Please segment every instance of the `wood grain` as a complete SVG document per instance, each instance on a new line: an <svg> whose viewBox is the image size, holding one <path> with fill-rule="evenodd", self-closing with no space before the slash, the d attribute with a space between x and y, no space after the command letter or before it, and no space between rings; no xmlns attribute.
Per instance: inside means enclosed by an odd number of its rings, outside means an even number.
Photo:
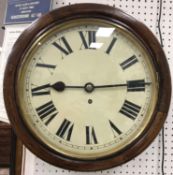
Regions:
<svg viewBox="0 0 173 175"><path fill-rule="evenodd" d="M20 140L16 139L16 137L13 130L12 129L11 125L7 124L3 122L0 122L0 175L3 174L9 174L9 172L14 175L19 175L21 174L22 158L22 144Z"/></svg>
<svg viewBox="0 0 173 175"><path fill-rule="evenodd" d="M11 148L12 142L11 143L12 131L11 126L2 122L0 122L0 167L9 167L10 165Z"/></svg>

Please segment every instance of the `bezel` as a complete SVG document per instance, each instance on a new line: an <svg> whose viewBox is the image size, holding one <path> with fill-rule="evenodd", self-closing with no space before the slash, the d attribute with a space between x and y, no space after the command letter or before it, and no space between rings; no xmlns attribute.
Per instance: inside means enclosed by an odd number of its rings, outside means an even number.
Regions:
<svg viewBox="0 0 173 175"><path fill-rule="evenodd" d="M157 40L151 32L142 24L120 10L112 7L96 4L77 4L66 7L50 12L39 19L23 32L15 44L9 57L5 73L4 82L4 96L7 112L12 125L18 136L22 141L31 151L44 160L55 165L65 168L70 169L83 171L87 171L104 169L119 165L131 159L140 153L151 143L158 133L163 125L169 108L171 93L171 84L169 68L163 51ZM103 19L113 23L115 23L125 28L138 38L150 55L159 79L159 92L158 101L150 121L143 132L136 140L120 151L104 158L92 160L82 160L68 157L56 152L43 143L33 135L23 120L19 108L19 103L18 105L16 90L17 86L16 84L19 70L22 65L22 61L27 53L29 49L36 40L49 29L68 21L79 19L84 19L88 18Z"/></svg>
<svg viewBox="0 0 173 175"><path fill-rule="evenodd" d="M32 66L34 66L36 61L34 54L41 51L48 42L53 42L52 37L57 36L62 33L67 33L78 28L82 28L86 25L88 25L87 28L93 26L111 27L115 27L117 31L118 35L121 35L131 42L136 42L135 46L132 45L131 47L136 47L143 52L146 50L141 46L141 44L134 35L132 39L132 34L122 27L114 23L99 19L87 18L83 20L78 19L69 21L53 27L48 30L32 42L32 46L28 49L27 53L22 61L22 69L21 66L17 73L16 97L16 101L20 107L20 114L22 115L24 122L35 137L40 140L43 144L45 143L50 148L72 159L85 160L102 159L105 157L107 157L113 153L117 153L120 149L121 150L128 145L140 135L150 120L151 112L155 103L157 99L157 95L158 91L157 86L157 82L155 72L152 72L151 78L153 83L152 94L154 102L150 103L150 107L147 107L147 112L143 109L143 113L145 113L145 117L140 122L139 118L135 120L138 124L138 130L133 128L137 128L137 124L136 124L124 134L120 135L122 139L118 138L103 144L95 145L91 146L93 150L87 153L88 152L80 150L90 150L89 146L78 146L71 143L67 143L60 139L62 145L58 147L58 139L55 139L55 136L51 135L51 132L46 131L43 121L39 120L36 113L34 112L33 107L30 106L32 102L28 99L30 96L31 91L26 91L26 98L24 89L31 89L30 88L29 81L31 74L32 70ZM151 71L153 64L147 59L144 61L142 58L141 62L145 68L146 64ZM67 146L68 144L70 150L65 149L64 146ZM151 56L145 53L147 58ZM109 150L104 150L109 146ZM25 85L25 80L27 85L23 88ZM21 91L20 95L17 93ZM103 151L97 151L95 150L102 150ZM68 55L68 60L70 59ZM28 105L30 107L28 110ZM75 150L75 146L76 148L76 153ZM52 138L53 140L49 139Z"/></svg>

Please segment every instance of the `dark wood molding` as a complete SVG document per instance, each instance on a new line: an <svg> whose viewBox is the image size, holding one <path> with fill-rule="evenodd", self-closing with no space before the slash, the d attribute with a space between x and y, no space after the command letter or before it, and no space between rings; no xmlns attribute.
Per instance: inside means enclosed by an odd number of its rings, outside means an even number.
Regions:
<svg viewBox="0 0 173 175"><path fill-rule="evenodd" d="M22 160L22 142L17 139L15 134L11 126L11 125L8 124L3 122L0 122L0 168L8 168L9 170L10 175L19 175L21 174Z"/></svg>
<svg viewBox="0 0 173 175"><path fill-rule="evenodd" d="M12 134L11 132L12 130L10 125L2 122L0 122L0 156L1 154L0 159L0 167L10 167L11 157L11 152L12 154L11 148L12 150L11 142Z"/></svg>
<svg viewBox="0 0 173 175"><path fill-rule="evenodd" d="M22 171L22 168L23 164L22 166L23 158L23 146L22 142L18 139L17 139L16 143L16 147L15 162L15 168L14 172L15 170L15 175L21 175Z"/></svg>
<svg viewBox="0 0 173 175"><path fill-rule="evenodd" d="M171 95L171 82L169 69L165 55L159 43L155 37L145 25L118 9L103 5L93 4L79 4L59 9L51 12L43 16L24 31L15 44L9 57L5 74L4 85L4 94L6 107L11 123L17 134L22 141L31 151L44 160L50 163L61 167L75 170L86 171L99 170L108 168L119 165L130 160L143 151L153 140L159 132L166 118L169 107ZM18 104L16 98L15 89L16 77L18 73L18 69L21 64L22 60L30 45L43 33L50 28L63 22L83 18L96 18L110 21L120 25L131 31L134 35L138 37L150 54L159 78L159 95L157 104L151 120L148 126L142 134L130 145L114 155L102 159L84 161L76 159L72 159L57 153L39 141L27 127L23 121L18 108Z"/></svg>

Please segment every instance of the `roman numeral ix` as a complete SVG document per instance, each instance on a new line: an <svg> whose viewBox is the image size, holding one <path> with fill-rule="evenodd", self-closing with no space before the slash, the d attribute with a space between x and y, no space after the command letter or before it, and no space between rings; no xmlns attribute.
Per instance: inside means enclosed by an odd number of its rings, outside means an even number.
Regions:
<svg viewBox="0 0 173 175"><path fill-rule="evenodd" d="M64 119L59 128L56 134L58 136L68 141L70 141L71 137L71 136L73 129L74 124L69 121L70 120Z"/></svg>
<svg viewBox="0 0 173 175"><path fill-rule="evenodd" d="M58 112L54 105L52 101L50 101L42 105L37 108L36 109L37 113L40 118L40 119L45 121L45 125L48 125L55 117L58 113Z"/></svg>
<svg viewBox="0 0 173 175"><path fill-rule="evenodd" d="M127 117L133 120L135 120L137 116L140 111L141 107L129 101L125 100L125 101L122 107L119 112L126 116Z"/></svg>
<svg viewBox="0 0 173 175"><path fill-rule="evenodd" d="M31 88L32 96L34 96L48 95L50 94L50 90L49 87L50 89L50 84L44 84L46 85L39 86L32 89Z"/></svg>

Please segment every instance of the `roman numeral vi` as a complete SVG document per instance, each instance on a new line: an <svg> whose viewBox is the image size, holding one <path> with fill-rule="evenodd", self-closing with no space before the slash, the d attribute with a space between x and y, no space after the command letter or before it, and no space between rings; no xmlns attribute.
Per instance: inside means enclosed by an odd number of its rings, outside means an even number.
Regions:
<svg viewBox="0 0 173 175"><path fill-rule="evenodd" d="M46 85L39 86L32 89L31 88L32 96L34 96L48 95L50 94L50 90L49 87L50 89L50 84L44 84Z"/></svg>
<svg viewBox="0 0 173 175"><path fill-rule="evenodd" d="M86 126L86 144L98 144L97 138L95 132L94 127L90 126Z"/></svg>

